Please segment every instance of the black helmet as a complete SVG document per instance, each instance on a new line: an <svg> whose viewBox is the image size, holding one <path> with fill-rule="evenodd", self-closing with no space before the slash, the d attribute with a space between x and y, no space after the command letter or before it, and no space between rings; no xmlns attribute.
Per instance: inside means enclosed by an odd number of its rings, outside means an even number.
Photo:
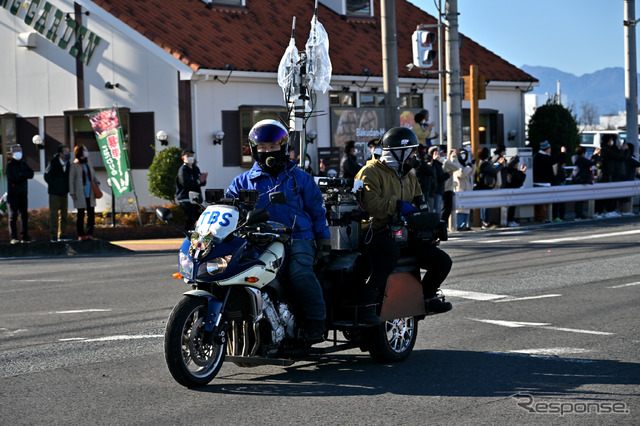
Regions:
<svg viewBox="0 0 640 426"><path fill-rule="evenodd" d="M416 134L411 129L404 127L393 127L384 134L381 140L383 151L385 150L412 149L418 147L418 140Z"/></svg>
<svg viewBox="0 0 640 426"><path fill-rule="evenodd" d="M269 119L260 121L253 126L249 133L249 140L252 156L265 171L270 172L278 172L283 168L287 161L288 155L288 131L282 124L275 120ZM271 152L258 152L258 145L266 143L274 143L280 145L280 150Z"/></svg>

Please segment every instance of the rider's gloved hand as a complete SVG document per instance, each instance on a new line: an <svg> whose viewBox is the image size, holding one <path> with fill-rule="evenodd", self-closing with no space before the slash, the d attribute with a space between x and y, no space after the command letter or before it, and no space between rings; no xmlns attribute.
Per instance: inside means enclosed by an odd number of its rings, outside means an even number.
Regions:
<svg viewBox="0 0 640 426"><path fill-rule="evenodd" d="M329 257L331 250L331 239L317 239L316 242L316 263L320 262L323 263L327 261Z"/></svg>
<svg viewBox="0 0 640 426"><path fill-rule="evenodd" d="M418 210L415 206L408 202L400 200L398 200L396 204L396 209L404 216L418 211Z"/></svg>

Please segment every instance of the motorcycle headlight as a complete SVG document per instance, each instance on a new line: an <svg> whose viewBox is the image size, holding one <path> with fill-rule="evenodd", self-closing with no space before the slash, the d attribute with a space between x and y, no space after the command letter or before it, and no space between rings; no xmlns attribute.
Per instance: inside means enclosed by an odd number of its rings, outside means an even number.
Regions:
<svg viewBox="0 0 640 426"><path fill-rule="evenodd" d="M219 257L203 263L199 266L198 273L198 277L209 276L216 275L222 273L227 268L228 264L231 259L232 255L226 255L228 256Z"/></svg>
<svg viewBox="0 0 640 426"><path fill-rule="evenodd" d="M215 240L213 236L209 234L202 235L194 231L191 237L191 242L189 250L189 254L196 259L201 260L207 256L215 244Z"/></svg>
<svg viewBox="0 0 640 426"><path fill-rule="evenodd" d="M180 251L179 256L179 264L180 272L184 278L191 278L193 275L193 262L190 257L186 254Z"/></svg>

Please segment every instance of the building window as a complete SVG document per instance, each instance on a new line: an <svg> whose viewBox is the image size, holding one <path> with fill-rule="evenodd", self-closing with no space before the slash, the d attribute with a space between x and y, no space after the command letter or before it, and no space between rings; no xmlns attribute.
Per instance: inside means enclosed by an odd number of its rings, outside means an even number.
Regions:
<svg viewBox="0 0 640 426"><path fill-rule="evenodd" d="M399 100L399 106L402 108L422 108L423 104L423 94L401 94Z"/></svg>
<svg viewBox="0 0 640 426"><path fill-rule="evenodd" d="M372 9L370 0L346 0L346 5L347 15L354 16L365 16L369 17L372 16Z"/></svg>
<svg viewBox="0 0 640 426"><path fill-rule="evenodd" d="M360 93L360 105L361 107L384 106L385 102L384 101L386 95L375 92Z"/></svg>
<svg viewBox="0 0 640 426"><path fill-rule="evenodd" d="M251 151L248 139L249 133L254 124L265 119L274 119L284 123L287 121L287 111L285 107L271 106L242 106L239 108L240 120L241 154L241 165L244 167L251 167L254 161L251 155Z"/></svg>
<svg viewBox="0 0 640 426"><path fill-rule="evenodd" d="M347 106L352 107L356 106L356 102L355 93L335 92L331 92L329 96L330 98L330 106Z"/></svg>

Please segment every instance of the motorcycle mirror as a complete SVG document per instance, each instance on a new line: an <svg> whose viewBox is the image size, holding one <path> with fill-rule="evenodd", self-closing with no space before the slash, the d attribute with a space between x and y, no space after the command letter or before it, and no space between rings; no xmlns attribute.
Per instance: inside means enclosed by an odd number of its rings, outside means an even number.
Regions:
<svg viewBox="0 0 640 426"><path fill-rule="evenodd" d="M156 212L156 216L162 221L169 224L172 219L172 214L171 210L165 207L157 207L155 211Z"/></svg>
<svg viewBox="0 0 640 426"><path fill-rule="evenodd" d="M202 195L197 192L193 191L189 191L189 199L191 204L196 204L201 205L203 200L202 199Z"/></svg>
<svg viewBox="0 0 640 426"><path fill-rule="evenodd" d="M269 212L265 209L259 209L248 212L245 225L249 225L268 221L270 216Z"/></svg>
<svg viewBox="0 0 640 426"><path fill-rule="evenodd" d="M271 204L277 205L281 205L286 204L286 197L284 193L282 192L273 192L269 194L269 199Z"/></svg>

